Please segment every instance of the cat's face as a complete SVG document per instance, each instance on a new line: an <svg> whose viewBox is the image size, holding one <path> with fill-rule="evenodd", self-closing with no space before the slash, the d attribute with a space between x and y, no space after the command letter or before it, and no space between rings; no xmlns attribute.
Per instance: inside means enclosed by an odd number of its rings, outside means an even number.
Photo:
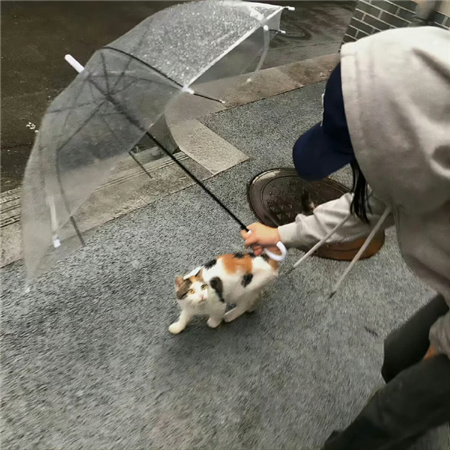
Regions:
<svg viewBox="0 0 450 450"><path fill-rule="evenodd" d="M208 300L209 292L208 285L201 279L195 277L191 277L185 280L184 277L177 277L175 284L177 298L181 301L191 305L196 306L206 302Z"/></svg>

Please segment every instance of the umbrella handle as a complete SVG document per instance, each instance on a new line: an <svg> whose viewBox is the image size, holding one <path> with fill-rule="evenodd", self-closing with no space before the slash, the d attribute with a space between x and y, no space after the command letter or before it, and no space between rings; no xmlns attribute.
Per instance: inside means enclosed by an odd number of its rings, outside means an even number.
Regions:
<svg viewBox="0 0 450 450"><path fill-rule="evenodd" d="M282 255L276 254L267 249L264 249L264 253L272 259L278 262L282 262L286 259L287 255L287 250L284 244L280 241L276 244L276 245L279 250L280 250L281 254Z"/></svg>
<svg viewBox="0 0 450 450"><path fill-rule="evenodd" d="M280 250L281 254L278 254L274 253L267 249L264 249L264 253L270 258L278 262L282 262L286 259L287 255L287 250L284 244L280 241L276 243L276 247ZM246 233L250 234L253 232L249 229Z"/></svg>

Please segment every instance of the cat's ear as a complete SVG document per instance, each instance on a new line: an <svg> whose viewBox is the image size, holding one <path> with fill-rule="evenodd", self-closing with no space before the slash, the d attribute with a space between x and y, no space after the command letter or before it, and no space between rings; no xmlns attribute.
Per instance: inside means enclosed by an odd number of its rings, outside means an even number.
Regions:
<svg viewBox="0 0 450 450"><path fill-rule="evenodd" d="M185 282L185 280L183 276L177 276L175 280L175 285L177 290L181 288Z"/></svg>
<svg viewBox="0 0 450 450"><path fill-rule="evenodd" d="M183 299L186 295L188 291L191 284L190 281L185 280L185 278L181 276L177 277L176 277L175 281L176 295L179 300Z"/></svg>
<svg viewBox="0 0 450 450"><path fill-rule="evenodd" d="M203 268L203 266L201 266L196 268L188 274L184 276L184 278L185 280L192 277L197 277Z"/></svg>

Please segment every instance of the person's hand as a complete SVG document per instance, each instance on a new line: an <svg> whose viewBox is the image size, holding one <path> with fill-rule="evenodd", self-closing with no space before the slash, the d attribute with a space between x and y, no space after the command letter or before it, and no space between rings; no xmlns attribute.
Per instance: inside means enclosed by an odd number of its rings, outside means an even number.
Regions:
<svg viewBox="0 0 450 450"><path fill-rule="evenodd" d="M437 355L435 348L431 345L430 346L427 352L424 357L424 360L427 360L432 358Z"/></svg>
<svg viewBox="0 0 450 450"><path fill-rule="evenodd" d="M259 223L255 223L248 226L248 228L252 233L248 233L244 230L240 232L245 241L245 247L252 247L254 253L257 257L263 253L265 247L274 247L281 239L277 228L269 227Z"/></svg>

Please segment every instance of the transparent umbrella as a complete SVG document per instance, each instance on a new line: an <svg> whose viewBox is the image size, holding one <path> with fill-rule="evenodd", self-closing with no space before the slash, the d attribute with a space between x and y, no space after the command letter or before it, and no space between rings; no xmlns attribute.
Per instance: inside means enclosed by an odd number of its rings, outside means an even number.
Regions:
<svg viewBox="0 0 450 450"><path fill-rule="evenodd" d="M74 219L74 214L109 175L118 162L147 134L170 155L177 147L164 120L164 114L169 105L181 95L188 93L219 101L220 92L214 92L214 80L230 77L261 68L268 47L272 30L278 30L283 7L239 1L208 1L181 4L161 11L145 20L120 38L94 53L85 67L78 66L79 74L69 86L52 102L43 119L27 165L23 184L22 209L23 248L28 282L82 243L81 231Z"/></svg>

